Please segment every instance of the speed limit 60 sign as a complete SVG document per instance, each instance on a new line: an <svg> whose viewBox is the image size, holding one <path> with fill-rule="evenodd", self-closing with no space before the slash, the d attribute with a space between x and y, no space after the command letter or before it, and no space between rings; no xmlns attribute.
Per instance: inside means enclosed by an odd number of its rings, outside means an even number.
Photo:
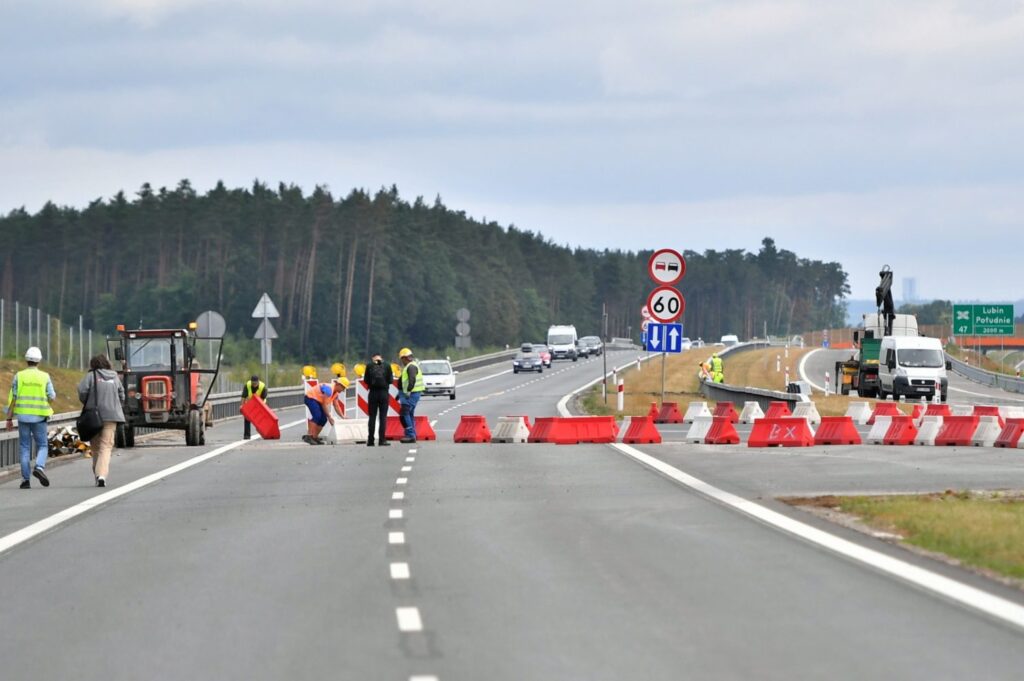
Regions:
<svg viewBox="0 0 1024 681"><path fill-rule="evenodd" d="M648 299L647 306L650 311L652 319L658 322L665 323L673 322L683 314L685 307L685 300L678 290L670 286L660 286L652 291Z"/></svg>

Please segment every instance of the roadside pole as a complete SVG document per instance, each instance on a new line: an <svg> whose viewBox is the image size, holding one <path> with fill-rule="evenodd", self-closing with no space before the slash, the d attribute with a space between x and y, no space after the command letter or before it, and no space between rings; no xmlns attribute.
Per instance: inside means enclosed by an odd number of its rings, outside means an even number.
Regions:
<svg viewBox="0 0 1024 681"><path fill-rule="evenodd" d="M608 329L608 320L607 307L605 302L602 309L603 325L603 330L602 351L601 355L603 360L603 382L604 402L607 407L608 398L607 355Z"/></svg>
<svg viewBox="0 0 1024 681"><path fill-rule="evenodd" d="M661 373L661 407L664 403L665 392L666 376L666 352L662 352Z"/></svg>

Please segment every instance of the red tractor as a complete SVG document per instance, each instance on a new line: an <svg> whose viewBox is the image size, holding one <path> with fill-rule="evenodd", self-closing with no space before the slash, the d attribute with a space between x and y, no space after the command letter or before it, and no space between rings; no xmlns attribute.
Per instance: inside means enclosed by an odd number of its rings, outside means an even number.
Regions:
<svg viewBox="0 0 1024 681"><path fill-rule="evenodd" d="M115 361L115 365L125 389L124 413L126 422L116 430L115 442L118 447L134 447L136 428L172 429L185 431L185 443L190 447L205 444L205 430L208 420L203 409L219 370L222 338L198 338L194 322L185 329L144 329L126 330L122 324L117 327L118 336L107 338L108 353ZM203 368L199 360L208 358L208 368Z"/></svg>

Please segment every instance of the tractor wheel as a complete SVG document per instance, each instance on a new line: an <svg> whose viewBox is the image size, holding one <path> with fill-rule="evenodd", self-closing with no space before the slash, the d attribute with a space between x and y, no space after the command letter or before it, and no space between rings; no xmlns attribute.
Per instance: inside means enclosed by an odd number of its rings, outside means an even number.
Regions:
<svg viewBox="0 0 1024 681"><path fill-rule="evenodd" d="M200 446L202 437L202 414L197 410L190 410L188 417L185 434L186 446Z"/></svg>

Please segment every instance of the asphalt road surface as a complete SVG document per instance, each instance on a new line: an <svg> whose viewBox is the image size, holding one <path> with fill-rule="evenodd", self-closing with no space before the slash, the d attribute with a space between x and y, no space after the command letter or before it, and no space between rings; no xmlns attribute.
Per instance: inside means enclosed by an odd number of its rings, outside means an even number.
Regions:
<svg viewBox="0 0 1024 681"><path fill-rule="evenodd" d="M378 449L352 445L312 447L299 442L302 424L284 429L282 441L240 443L240 421L222 423L209 433L206 448L180 447L180 437L156 438L113 458L110 489L95 489L87 460L51 468L52 487L20 491L15 480L0 486L0 563L7 577L0 588L0 655L4 679L527 679L1018 679L1024 664L1024 629L752 516L724 497L638 462L628 451L607 445L455 445L450 438L461 414L553 416L560 397L600 374L600 359L557 364L542 375L513 375L505 365L461 373L458 400L425 399L419 411L435 420L439 441ZM878 540L833 527L773 500L778 495L842 491L893 491L1022 485L1024 454L978 450L863 447L769 451L676 444L634 448L725 492L912 567L921 567L1019 607L1023 594ZM301 410L287 410L281 423L301 422ZM611 355L608 366L630 357Z"/></svg>

